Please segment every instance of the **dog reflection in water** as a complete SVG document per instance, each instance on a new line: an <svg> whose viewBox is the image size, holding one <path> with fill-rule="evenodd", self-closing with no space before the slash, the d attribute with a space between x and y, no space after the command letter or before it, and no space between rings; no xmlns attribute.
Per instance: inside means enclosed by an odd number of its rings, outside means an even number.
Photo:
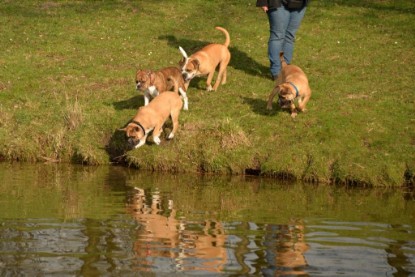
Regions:
<svg viewBox="0 0 415 277"><path fill-rule="evenodd" d="M196 231L193 226L191 230L187 230L188 226L184 220L177 219L177 213L172 200L164 200L161 196L159 191L154 191L146 194L146 190L139 188L134 188L134 192L128 203L127 209L132 214L139 224L137 239L134 244L134 251L138 261L138 270L143 271L171 271L172 269L185 271L222 272L224 266L227 262L227 258L226 249L224 245L226 238L222 225L218 222L205 221L202 228Z"/></svg>

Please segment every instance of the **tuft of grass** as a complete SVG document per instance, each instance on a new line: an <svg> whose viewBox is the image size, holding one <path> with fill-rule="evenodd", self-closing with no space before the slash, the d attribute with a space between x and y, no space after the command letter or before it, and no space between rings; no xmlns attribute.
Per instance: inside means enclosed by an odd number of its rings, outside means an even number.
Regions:
<svg viewBox="0 0 415 277"><path fill-rule="evenodd" d="M77 99L75 99L75 101L72 105L68 104L66 109L66 113L64 116L65 124L68 130L72 131L82 124L83 118L82 110L79 103Z"/></svg>
<svg viewBox="0 0 415 277"><path fill-rule="evenodd" d="M255 174L311 182L389 186L399 186L412 179L411 174L415 169L415 97L412 86L415 75L413 68L415 37L415 2L408 0L396 1L320 0L311 2L297 36L293 63L303 68L309 78L313 94L305 113L300 113L295 120L275 106L273 111L266 111L266 100L274 84L269 78L267 54L268 22L265 14L250 1L230 1L172 0L163 2L99 1L51 1L21 0L0 2L0 23L2 27L0 62L0 158L33 162L46 160L87 164L124 163L144 170L174 172L195 172L229 174ZM205 77L193 80L188 91L189 111L181 111L179 131L172 141L164 139L159 147L150 142L141 148L129 151L123 134L117 131L129 121L143 103L143 97L134 88L134 76L137 69L157 69L178 64L181 57L177 47L183 46L189 54L209 43L224 41L223 33L214 30L215 26L224 26L230 32L232 57L228 70L228 83L215 92L205 92ZM168 121L164 135L168 134L172 124Z"/></svg>

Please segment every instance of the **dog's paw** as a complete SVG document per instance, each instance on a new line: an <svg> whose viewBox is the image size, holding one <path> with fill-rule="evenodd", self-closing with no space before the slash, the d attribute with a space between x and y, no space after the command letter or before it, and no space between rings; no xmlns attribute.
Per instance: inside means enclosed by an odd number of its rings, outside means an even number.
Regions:
<svg viewBox="0 0 415 277"><path fill-rule="evenodd" d="M159 145L161 141L159 137L154 137L153 140L156 145Z"/></svg>
<svg viewBox="0 0 415 277"><path fill-rule="evenodd" d="M272 104L270 105L269 103L266 108L268 109L266 110L272 110Z"/></svg>
<svg viewBox="0 0 415 277"><path fill-rule="evenodd" d="M296 119L294 118L298 115L297 114L296 112L292 112L291 114L291 118L294 119Z"/></svg>
<svg viewBox="0 0 415 277"><path fill-rule="evenodd" d="M144 145L145 144L145 140L144 142L141 141L136 145L133 147L136 149Z"/></svg>
<svg viewBox="0 0 415 277"><path fill-rule="evenodd" d="M207 86L206 90L209 92L214 90L213 89L211 85Z"/></svg>
<svg viewBox="0 0 415 277"><path fill-rule="evenodd" d="M168 137L168 139L172 139L174 137L174 133L170 133Z"/></svg>

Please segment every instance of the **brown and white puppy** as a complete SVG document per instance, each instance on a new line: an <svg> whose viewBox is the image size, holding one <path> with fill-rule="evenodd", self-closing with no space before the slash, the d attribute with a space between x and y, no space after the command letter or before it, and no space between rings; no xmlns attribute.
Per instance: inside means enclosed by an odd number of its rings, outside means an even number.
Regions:
<svg viewBox="0 0 415 277"><path fill-rule="evenodd" d="M168 82L168 78L172 78L177 82L180 92L183 97L184 103L184 110L188 110L188 100L186 92L187 89L185 85L183 77L179 68L175 67L167 67L157 71L145 70L138 70L136 73L136 89L142 91L144 94L144 104L146 107L149 103L151 98L153 98L165 91L169 91L173 89L171 82Z"/></svg>
<svg viewBox="0 0 415 277"><path fill-rule="evenodd" d="M225 85L227 76L227 67L230 61L231 57L228 47L230 43L230 37L228 31L221 27L214 27L224 33L226 38L224 44L209 44L189 57L182 47L178 47L183 56L182 60L179 63L184 78L186 83L186 87L188 87L190 80L197 76L208 75L206 83L207 87L207 91L216 91L220 83ZM213 89L211 84L215 70L219 66L218 74Z"/></svg>
<svg viewBox="0 0 415 277"><path fill-rule="evenodd" d="M279 98L278 102L281 108L289 108L291 113L291 117L295 118L297 114L297 110L300 111L305 111L305 107L311 96L311 88L310 90L308 79L302 69L295 65L287 64L283 56L283 52L280 52L280 57L282 69L276 81L276 84L269 96L267 104L267 109L272 110L272 102L274 97L278 92ZM296 109L294 102L295 99L298 99L298 108Z"/></svg>
<svg viewBox="0 0 415 277"><path fill-rule="evenodd" d="M158 146L161 142L159 137L162 131L162 127L169 116L172 118L173 128L167 139L172 139L179 126L178 118L183 105L183 102L178 92L178 85L174 78L170 79L174 84L174 91L166 91L161 93L157 96L146 106L140 107L137 113L131 122L124 128L119 130L125 131L129 143L134 145L135 149L145 144L149 132L153 131L153 140Z"/></svg>

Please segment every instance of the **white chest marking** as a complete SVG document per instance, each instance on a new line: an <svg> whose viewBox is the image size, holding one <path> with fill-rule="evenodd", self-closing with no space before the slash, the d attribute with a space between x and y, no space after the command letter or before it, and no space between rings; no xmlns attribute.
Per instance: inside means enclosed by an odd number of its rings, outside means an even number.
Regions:
<svg viewBox="0 0 415 277"><path fill-rule="evenodd" d="M157 96L159 93L155 86L154 85L149 87L148 88L148 92L153 98Z"/></svg>

